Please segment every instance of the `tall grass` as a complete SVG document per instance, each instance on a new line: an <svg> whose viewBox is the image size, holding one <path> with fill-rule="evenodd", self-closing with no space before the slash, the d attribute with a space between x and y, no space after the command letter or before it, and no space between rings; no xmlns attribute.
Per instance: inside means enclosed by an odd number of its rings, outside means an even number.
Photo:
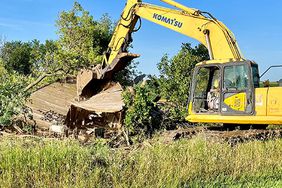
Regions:
<svg viewBox="0 0 282 188"><path fill-rule="evenodd" d="M201 187L205 186L210 187L216 187L220 186L225 187L239 187L243 186L252 187L282 187L282 140L263 142L259 141L241 144L232 147L225 143L207 141L201 136L191 140L184 140L165 145L160 142L157 142L151 146L137 148L130 150L118 149L120 150L112 150L101 144L89 146L82 146L78 143L74 141L48 141L41 139L16 139L2 138L0 142L0 187Z"/></svg>

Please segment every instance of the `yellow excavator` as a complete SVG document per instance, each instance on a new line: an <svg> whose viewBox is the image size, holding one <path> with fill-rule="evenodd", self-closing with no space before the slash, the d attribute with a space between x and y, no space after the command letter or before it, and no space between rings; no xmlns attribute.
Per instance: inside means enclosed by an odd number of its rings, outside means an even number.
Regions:
<svg viewBox="0 0 282 188"><path fill-rule="evenodd" d="M144 3L140 0L128 0L120 19L115 29L107 51L104 56L103 64L94 68L90 74L85 72L80 75L82 82L79 88L79 96L87 98L96 94L112 80L113 75L126 67L130 61L139 56L135 54L130 54L127 50L129 45L132 41L132 33L138 31L138 23L142 18L150 21L187 36L195 39L207 47L209 52L210 60L198 63L194 70L193 82L189 96L188 114L187 121L193 122L233 124L264 126L271 124L282 124L282 88L278 87L268 87L260 88L260 78L257 64L252 61L244 59L233 34L225 25L210 14L210 13L187 7L172 0L160 0L176 8L174 9L166 8L150 4Z"/></svg>

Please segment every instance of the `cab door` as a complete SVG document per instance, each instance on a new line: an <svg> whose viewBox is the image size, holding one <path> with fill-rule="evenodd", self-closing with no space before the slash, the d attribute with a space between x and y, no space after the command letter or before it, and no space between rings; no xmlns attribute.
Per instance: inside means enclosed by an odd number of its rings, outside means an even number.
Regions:
<svg viewBox="0 0 282 188"><path fill-rule="evenodd" d="M232 63L228 64L223 67L223 78L221 102L221 113L224 115L251 115L254 111L254 92L252 81L252 75L251 77L252 72L250 67L250 63L246 62L244 63Z"/></svg>

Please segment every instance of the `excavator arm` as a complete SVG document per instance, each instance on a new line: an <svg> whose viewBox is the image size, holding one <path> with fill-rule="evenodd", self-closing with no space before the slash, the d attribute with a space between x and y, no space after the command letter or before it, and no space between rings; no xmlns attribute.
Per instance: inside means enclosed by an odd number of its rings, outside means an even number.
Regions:
<svg viewBox="0 0 282 188"><path fill-rule="evenodd" d="M143 18L150 21L187 36L195 39L207 47L211 59L225 60L226 62L231 61L242 60L243 58L235 38L233 34L223 23L219 21L210 14L196 9L189 8L171 0L161 0L164 2L177 8L178 9L172 9L144 3L139 0L128 0L123 12L111 39L108 50L104 58L104 65L107 65L102 72L103 75L110 71L114 72L115 67L124 67L119 64L125 64L129 63L123 60L131 60L139 55L127 53L127 47L132 41L131 35L134 31L139 19Z"/></svg>
<svg viewBox="0 0 282 188"><path fill-rule="evenodd" d="M128 53L128 48L132 41L132 34L140 29L141 25L141 18L145 19L182 34L195 39L207 47L211 60L219 60L218 62L231 62L243 60L243 57L240 51L233 33L221 22L216 19L209 13L187 7L171 0L160 0L166 3L177 8L178 9L172 9L144 3L140 0L128 0L115 29L107 51L104 56L102 65L100 65L91 70L83 70L78 77L78 97L87 98L97 93L103 89L107 83L111 81L114 74L122 70L135 58L139 57L140 55ZM139 20L140 23L136 30L136 27Z"/></svg>
<svg viewBox="0 0 282 188"><path fill-rule="evenodd" d="M128 53L128 48L132 41L132 33L138 31L141 26L141 18L145 19L187 36L195 39L207 47L211 60L218 60L218 62L232 62L244 60L240 51L233 33L221 22L216 19L209 13L187 7L171 0L160 0L166 3L177 8L178 9L172 9L144 3L140 0L128 0L115 29L107 51L104 56L102 65L97 66L91 70L83 70L78 76L78 96L81 98L88 98L101 91L112 79L114 74L122 70L135 58L139 57L140 55ZM136 30L136 27L139 20L140 23Z"/></svg>

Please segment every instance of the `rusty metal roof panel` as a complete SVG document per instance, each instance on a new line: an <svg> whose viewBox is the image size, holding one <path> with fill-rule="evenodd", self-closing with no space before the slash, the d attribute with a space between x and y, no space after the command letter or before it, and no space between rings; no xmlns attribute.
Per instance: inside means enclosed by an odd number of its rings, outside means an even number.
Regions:
<svg viewBox="0 0 282 188"><path fill-rule="evenodd" d="M117 112L122 111L124 104L122 97L122 94L123 90L120 84L115 84L109 88L104 91L103 91L87 100L78 102L79 101L72 102L72 105L78 108L84 109L85 110L94 112L99 113L113 113Z"/></svg>

